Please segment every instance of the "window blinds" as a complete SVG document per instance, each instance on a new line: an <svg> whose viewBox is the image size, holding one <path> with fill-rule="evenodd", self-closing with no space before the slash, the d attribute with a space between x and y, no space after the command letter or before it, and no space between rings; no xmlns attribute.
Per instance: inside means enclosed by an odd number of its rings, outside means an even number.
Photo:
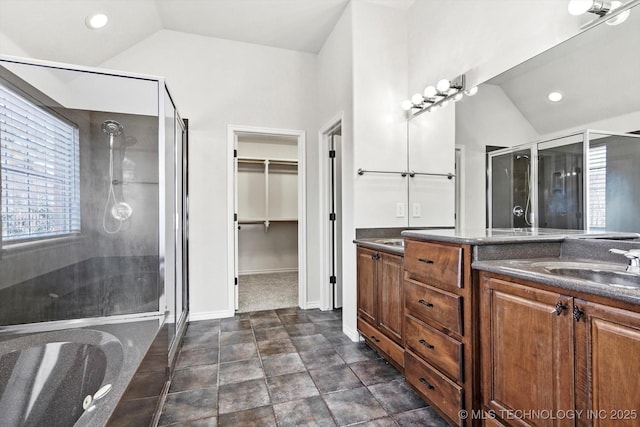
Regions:
<svg viewBox="0 0 640 427"><path fill-rule="evenodd" d="M80 231L79 139L77 126L73 125L15 93L5 86L0 85L0 177L1 193L0 206L2 222L2 241L15 241L65 235Z"/></svg>
<svg viewBox="0 0 640 427"><path fill-rule="evenodd" d="M589 198L589 228L605 229L606 225L606 199L607 145L591 146L588 152L588 162L589 186L588 190Z"/></svg>

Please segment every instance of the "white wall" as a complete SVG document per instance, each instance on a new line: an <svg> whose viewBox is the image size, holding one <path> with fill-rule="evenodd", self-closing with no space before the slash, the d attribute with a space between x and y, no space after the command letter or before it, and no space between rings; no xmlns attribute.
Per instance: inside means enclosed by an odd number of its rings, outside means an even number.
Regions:
<svg viewBox="0 0 640 427"><path fill-rule="evenodd" d="M182 116L189 119L190 132L189 161L190 203L190 277L192 318L202 318L233 314L233 307L228 307L227 255L230 244L226 239L230 207L226 205L227 180L231 175L227 168L226 136L227 124L307 130L307 144L312 147L316 146L315 103L308 100L315 98L316 55L163 30L156 33L103 64L105 67L165 76L170 89ZM318 259L316 235L309 233L308 246L309 281L308 300L316 299L318 292L314 292L313 265ZM313 168L309 168L308 194L317 194ZM317 218L309 216L309 229L314 229ZM316 159L312 149L308 151L310 164Z"/></svg>
<svg viewBox="0 0 640 427"><path fill-rule="evenodd" d="M568 14L566 1L560 0L433 0L427 1L417 0L407 12L409 35L409 93L420 92L427 86L442 78L452 78L465 72L471 86L476 85L576 34L579 26L579 19Z"/></svg>
<svg viewBox="0 0 640 427"><path fill-rule="evenodd" d="M341 153L342 185L342 210L340 219L342 223L343 283L343 331L354 339L358 336L355 328L356 316L356 292L355 288L356 272L355 263L356 257L355 246L352 242L355 236L354 217L354 197L353 178L354 174L353 147L353 76L352 3L346 9L319 53L317 61L317 99L319 127L329 126L331 121L341 117L342 123ZM314 151L317 158L316 169L318 173L326 153L318 151ZM323 182L317 198L318 205L328 190L326 182ZM324 221L317 231L318 238L323 239L328 221ZM328 279L321 282L325 287L324 293L328 292ZM323 272L319 269L314 271L319 280Z"/></svg>
<svg viewBox="0 0 640 427"><path fill-rule="evenodd" d="M354 168L367 170L402 171L407 169L407 126L405 113L400 107L400 101L407 96L407 36L405 12L400 9L381 6L357 0L353 5L353 45L354 141ZM402 227L407 225L406 207L407 197L407 179L398 175L367 174L354 176L355 228L376 227ZM397 203L405 204L405 216L396 217Z"/></svg>

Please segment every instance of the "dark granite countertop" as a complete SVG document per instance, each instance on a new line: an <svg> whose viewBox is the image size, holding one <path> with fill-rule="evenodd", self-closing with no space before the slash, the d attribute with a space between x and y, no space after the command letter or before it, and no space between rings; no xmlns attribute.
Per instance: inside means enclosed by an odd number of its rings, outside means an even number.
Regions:
<svg viewBox="0 0 640 427"><path fill-rule="evenodd" d="M613 285L552 273L546 267L554 267L583 267L624 273L627 263L614 263L586 258L564 257L550 258L515 259L509 260L477 261L472 263L472 269L507 275L512 277L536 282L571 291L582 292L623 301L633 304L640 304L640 288L630 289L620 285Z"/></svg>
<svg viewBox="0 0 640 427"><path fill-rule="evenodd" d="M471 230L449 229L430 229L426 230L403 230L400 237L413 239L474 245L472 269L493 272L570 290L611 298L634 304L640 304L640 288L632 289L619 285L615 286L607 283L597 283L605 280L600 277L590 280L558 274L544 268L545 265L563 263L582 263L581 266L586 267L596 264L609 271L625 272L627 260L622 256L609 253L608 249L613 248L629 249L640 248L640 234L632 233L552 229L479 229ZM400 255L404 255L404 248L396 244L387 244L401 239L386 236L374 238L357 238L354 243L372 249ZM631 280L636 280L630 276L625 276Z"/></svg>
<svg viewBox="0 0 640 427"><path fill-rule="evenodd" d="M594 231L535 228L515 228L511 229L503 228L495 228L491 229L442 229L420 230L406 230L401 233L402 237L415 239L447 242L461 244L481 245L510 244L521 242L560 242L567 238L598 238L631 239L640 237L638 233L625 233Z"/></svg>

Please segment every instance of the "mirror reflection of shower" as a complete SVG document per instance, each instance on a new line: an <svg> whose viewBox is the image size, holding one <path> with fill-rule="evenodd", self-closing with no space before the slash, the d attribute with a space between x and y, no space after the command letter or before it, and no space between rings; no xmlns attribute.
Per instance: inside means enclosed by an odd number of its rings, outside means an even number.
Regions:
<svg viewBox="0 0 640 427"><path fill-rule="evenodd" d="M500 154L491 155L491 201L491 212L490 225L495 228L524 228L532 226L531 164L531 150L527 148Z"/></svg>
<svg viewBox="0 0 640 427"><path fill-rule="evenodd" d="M123 126L115 120L107 120L102 123L101 131L109 135L109 189L103 213L103 228L106 233L111 234L117 233L121 230L123 223L131 217L133 213L132 207L123 200L119 201L117 200L114 188L116 184L113 174L113 160L114 138L123 135ZM110 212L111 216L118 222L117 227L109 229L107 226L107 212ZM124 145L127 145L127 138L123 138Z"/></svg>
<svg viewBox="0 0 640 427"><path fill-rule="evenodd" d="M514 206L513 211L514 216L522 217L524 220L527 226L531 226L529 215L531 206L530 172L530 160L528 154L515 154L513 158L517 161L523 161L526 165L525 167L524 182L522 190L526 195L526 200L524 209L518 205ZM514 165L514 171L516 168Z"/></svg>

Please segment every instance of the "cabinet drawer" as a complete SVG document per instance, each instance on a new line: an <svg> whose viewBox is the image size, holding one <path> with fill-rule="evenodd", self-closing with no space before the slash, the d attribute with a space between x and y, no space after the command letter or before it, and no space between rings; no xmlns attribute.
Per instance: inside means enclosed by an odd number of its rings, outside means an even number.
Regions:
<svg viewBox="0 0 640 427"><path fill-rule="evenodd" d="M424 359L447 374L453 379L462 382L464 381L463 374L463 345L456 340L415 319L411 316L407 315L405 319L405 347Z"/></svg>
<svg viewBox="0 0 640 427"><path fill-rule="evenodd" d="M409 240L405 240L404 260L405 270L408 277L429 284L448 289L454 290L462 287L461 272L461 248L441 245L432 243L421 242Z"/></svg>
<svg viewBox="0 0 640 427"><path fill-rule="evenodd" d="M463 389L434 368L428 364L419 359L408 350L405 355L405 375L408 382L434 406L435 406L451 420L457 425L463 425L464 421L460 419L459 412L463 407Z"/></svg>
<svg viewBox="0 0 640 427"><path fill-rule="evenodd" d="M436 321L448 329L461 335L463 334L462 311L462 297L457 295L428 286L415 283L411 281L405 281L405 301L406 313L424 321Z"/></svg>
<svg viewBox="0 0 640 427"><path fill-rule="evenodd" d="M377 329L358 317L357 322L357 329L368 341L386 355L400 367L404 367L404 349L395 343L383 334Z"/></svg>

